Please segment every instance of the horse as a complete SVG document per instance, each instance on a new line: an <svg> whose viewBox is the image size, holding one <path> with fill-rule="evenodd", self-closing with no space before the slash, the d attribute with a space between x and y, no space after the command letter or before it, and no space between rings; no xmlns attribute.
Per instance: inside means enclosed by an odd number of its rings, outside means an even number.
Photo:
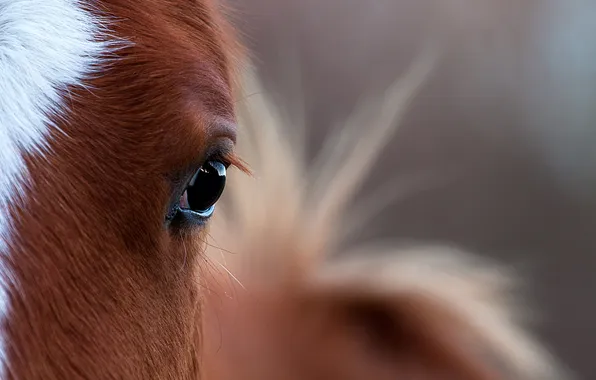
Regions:
<svg viewBox="0 0 596 380"><path fill-rule="evenodd" d="M423 50L410 69L381 95L364 96L352 115L327 138L319 155L308 165L301 103L297 100L295 109L280 108L263 87L256 72L247 72L244 88L247 94L240 106L238 152L248 161L255 176L229 174L229 191L224 194L210 228L206 261L201 278L205 294L204 337L204 362L207 379L228 380L366 379L491 380L520 379L567 379L570 375L529 330L530 319L520 292L521 285L512 269L446 244L383 242L370 242L361 246L349 246L349 237L372 217L374 209L383 204L382 195L359 203L355 197L416 96L426 82L440 56L436 47Z"/></svg>
<svg viewBox="0 0 596 380"><path fill-rule="evenodd" d="M202 249L194 242L200 239L225 182L226 168L243 165L234 153L236 134L233 85L243 52L228 19L229 12L215 0L93 0L0 0L0 326L0 379L196 379L200 377L201 323L201 293L196 280Z"/></svg>
<svg viewBox="0 0 596 380"><path fill-rule="evenodd" d="M410 259L361 260L362 254L341 262L323 260L333 244L339 218L384 134L391 129L380 127L372 140L337 167L333 156L309 193L322 197L309 205L292 148L263 128L254 138L265 146L266 187L237 178L230 195L240 214L214 221L210 234L234 246L254 266L229 266L249 292L243 293L237 285L216 289L226 277L214 270L214 248L209 246L209 224L231 168L250 172L236 153L236 83L243 53L223 6L214 0L0 0L0 320L0 379L292 379L297 377L358 379L374 377L497 379L508 377L546 379L554 374L547 354L511 321L501 288L505 280L495 271L473 267L465 260L440 248L442 260L422 251L410 251ZM366 111L357 123L360 128L371 117ZM224 298L226 290L238 295L234 302Z"/></svg>

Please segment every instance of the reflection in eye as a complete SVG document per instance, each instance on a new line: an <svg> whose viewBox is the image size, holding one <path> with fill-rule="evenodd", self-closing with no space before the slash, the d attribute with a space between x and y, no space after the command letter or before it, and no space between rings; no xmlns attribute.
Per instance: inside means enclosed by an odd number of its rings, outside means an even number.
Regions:
<svg viewBox="0 0 596 380"><path fill-rule="evenodd" d="M223 163L219 161L210 161L201 167L192 178L187 188L181 197L180 202L180 208L183 210L189 210L194 212L203 217L208 217L213 213L216 203L219 199L225 187L226 177L226 169Z"/></svg>

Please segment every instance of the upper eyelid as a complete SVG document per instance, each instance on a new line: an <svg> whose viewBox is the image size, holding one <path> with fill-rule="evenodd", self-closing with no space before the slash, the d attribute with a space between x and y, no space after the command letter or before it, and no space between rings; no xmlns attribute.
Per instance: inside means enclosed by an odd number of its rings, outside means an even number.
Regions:
<svg viewBox="0 0 596 380"><path fill-rule="evenodd" d="M210 144L203 154L190 161L186 166L172 172L163 173L166 180L174 186L189 182L192 177L204 164L210 161L219 161L223 163L226 169L233 164L231 157L234 157L234 143L228 137L223 137Z"/></svg>
<svg viewBox="0 0 596 380"><path fill-rule="evenodd" d="M210 146L205 152L203 159L199 168L207 162L212 161L221 161L227 168L231 163L229 158L233 156L235 148L235 143L228 137L222 137L217 139L214 143L210 144Z"/></svg>

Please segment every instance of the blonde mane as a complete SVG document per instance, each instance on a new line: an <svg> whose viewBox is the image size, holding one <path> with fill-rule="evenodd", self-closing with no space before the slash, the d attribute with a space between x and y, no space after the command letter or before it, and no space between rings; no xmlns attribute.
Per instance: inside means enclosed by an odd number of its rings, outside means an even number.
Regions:
<svg viewBox="0 0 596 380"><path fill-rule="evenodd" d="M503 268L448 246L417 246L368 244L338 251L344 240L358 225L351 222L363 216L353 198L406 113L409 105L432 73L440 54L436 45L429 45L406 73L380 96L365 98L348 120L328 139L313 165L307 165L304 153L304 125L292 124L268 97L254 72L247 72L244 90L247 95L239 108L240 126L238 152L251 166L254 176L232 173L229 177L230 185L211 226L208 257L214 263L202 278L208 291L206 309L216 309L215 316L206 318L207 367L212 379L251 378L341 378L344 370L353 378L488 379L552 380L564 378L553 358L525 330L521 304L514 296L516 284ZM394 326L382 332L394 360L378 365L364 356L343 355L343 346L326 346L331 340L320 336L351 333L341 329L343 313L329 312L334 307L351 314L363 308L369 317L381 310ZM273 349L255 348L250 357L259 362L245 368L230 351L236 346L247 347L241 339L262 339L260 347L278 345ZM310 336L304 325L316 308L332 316L318 333ZM300 345L283 333L284 329L298 329L310 350L322 352L315 356L286 348ZM377 330L376 319L364 318L365 329ZM252 329L276 338L247 336L245 330ZM390 337L392 328L400 332L401 341ZM265 366L277 366L276 371L263 370ZM357 340L351 337L334 343ZM293 363L301 368L286 367Z"/></svg>

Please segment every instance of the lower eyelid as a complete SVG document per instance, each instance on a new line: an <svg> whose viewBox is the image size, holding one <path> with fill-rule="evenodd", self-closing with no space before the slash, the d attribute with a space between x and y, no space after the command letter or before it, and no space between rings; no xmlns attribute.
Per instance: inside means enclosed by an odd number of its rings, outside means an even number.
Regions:
<svg viewBox="0 0 596 380"><path fill-rule="evenodd" d="M176 216L178 213L180 209L178 205L177 204L173 206L168 212L165 219L167 224L168 223L171 222Z"/></svg>
<svg viewBox="0 0 596 380"><path fill-rule="evenodd" d="M207 218L211 217L215 209L215 205L212 205L212 206L203 212L189 211L203 218Z"/></svg>

